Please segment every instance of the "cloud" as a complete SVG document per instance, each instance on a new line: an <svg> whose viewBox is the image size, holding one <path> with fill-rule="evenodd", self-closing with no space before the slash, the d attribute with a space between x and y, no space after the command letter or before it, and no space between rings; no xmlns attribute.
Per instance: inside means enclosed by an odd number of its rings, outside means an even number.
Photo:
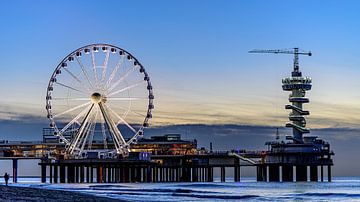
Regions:
<svg viewBox="0 0 360 202"><path fill-rule="evenodd" d="M25 107L19 107L15 108L15 107L4 106L0 106L0 120L3 121L15 121L32 123L37 122L42 122L47 119L46 118L44 114L44 116L37 115L37 113L33 113L33 110Z"/></svg>

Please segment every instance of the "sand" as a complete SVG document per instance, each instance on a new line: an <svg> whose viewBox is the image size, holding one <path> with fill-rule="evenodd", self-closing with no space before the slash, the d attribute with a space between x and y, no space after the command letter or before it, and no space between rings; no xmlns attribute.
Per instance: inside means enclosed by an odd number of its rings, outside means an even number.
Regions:
<svg viewBox="0 0 360 202"><path fill-rule="evenodd" d="M67 191L50 190L37 188L20 187L12 186L8 186L0 185L0 201L63 201L61 202L69 201L87 201L91 202L114 201L120 201L112 199L103 197L99 197L91 195Z"/></svg>

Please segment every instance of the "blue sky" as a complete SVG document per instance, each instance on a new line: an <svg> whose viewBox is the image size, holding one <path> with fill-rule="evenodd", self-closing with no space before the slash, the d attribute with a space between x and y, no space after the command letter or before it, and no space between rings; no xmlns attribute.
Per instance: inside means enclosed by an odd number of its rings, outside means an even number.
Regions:
<svg viewBox="0 0 360 202"><path fill-rule="evenodd" d="M9 1L2 4L0 11L1 75L0 90L4 96L1 100L0 119L19 119L24 115L45 116L44 101L46 86L52 72L61 59L70 52L86 44L103 42L120 46L131 52L139 59L149 72L153 82L156 98L154 117L153 123L158 125L184 123L226 123L282 126L286 120L287 113L284 109L288 93L281 90L281 78L290 75L292 60L291 55L268 55L248 54L247 51L256 48L272 49L297 47L314 52L313 57L301 57L300 64L304 74L313 77L314 89L309 92L310 104L306 106L312 113L309 119L309 126L313 128L324 127L360 127L360 96L359 89L360 61L358 45L360 41L359 3L355 1L187 1L62 1L55 2L43 1Z"/></svg>

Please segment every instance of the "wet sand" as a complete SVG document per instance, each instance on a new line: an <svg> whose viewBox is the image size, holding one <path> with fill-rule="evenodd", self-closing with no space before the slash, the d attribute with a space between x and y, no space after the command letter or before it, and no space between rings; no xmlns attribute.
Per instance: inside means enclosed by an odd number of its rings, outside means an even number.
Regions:
<svg viewBox="0 0 360 202"><path fill-rule="evenodd" d="M22 187L8 186L0 185L0 201L57 201L63 201L61 202L70 201L86 201L93 202L118 201L120 200L116 200L109 198L101 197L85 194L68 191L49 190L45 189L35 188Z"/></svg>

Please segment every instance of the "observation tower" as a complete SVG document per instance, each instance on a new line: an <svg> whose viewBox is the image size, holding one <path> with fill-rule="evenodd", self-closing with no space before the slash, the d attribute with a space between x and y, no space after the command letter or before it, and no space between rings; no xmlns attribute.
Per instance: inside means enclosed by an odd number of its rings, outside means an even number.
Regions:
<svg viewBox="0 0 360 202"><path fill-rule="evenodd" d="M294 143L303 143L303 133L309 133L310 131L306 126L306 121L304 117L306 115L310 115L309 111L303 110L303 104L309 102L309 99L305 97L305 92L311 89L311 78L307 77L303 77L301 72L299 68L299 55L306 55L310 56L313 54L310 52L299 51L299 48L295 48L292 50L253 50L248 53L262 53L285 54L294 54L294 59L293 70L291 76L283 79L282 82L282 87L284 91L291 91L291 94L289 96L289 102L293 103L284 107L293 111L289 114L289 119L291 122L286 123L286 127L293 127L293 136L287 136L287 139L292 139Z"/></svg>
<svg viewBox="0 0 360 202"><path fill-rule="evenodd" d="M253 53L293 54L294 56L293 70L290 77L282 79L282 90L291 92L288 99L291 104L285 105L285 109L291 110L289 117L290 122L286 123L286 127L291 127L293 130L291 135L286 136L286 142L282 140L280 142L278 135L276 141L265 142L269 147L268 151L264 154L262 162L257 166L257 181L285 181L289 182L298 181L319 181L318 168L320 168L320 181L324 181L324 166L328 168L327 172L328 176L327 180L331 182L331 166L334 166L331 157L335 153L330 150L330 144L321 139L316 136L302 136L310 131L306 126L306 120L304 116L309 115L309 111L303 109L303 104L308 103L309 99L305 97L306 91L311 90L312 85L310 77L303 77L299 67L299 55L303 55L312 56L311 52L300 51L298 47L288 50L253 50L248 52Z"/></svg>
<svg viewBox="0 0 360 202"><path fill-rule="evenodd" d="M284 91L291 91L291 94L289 96L289 101L292 104L285 105L285 109L289 109L292 110L289 115L289 119L291 122L286 123L286 127L293 127L293 136L288 136L287 139L292 139L296 143L303 143L303 134L311 132L306 126L306 121L304 116L310 114L308 110L303 110L303 104L309 102L309 99L305 95L306 91L311 90L312 85L311 84L311 78L307 77L303 77L301 72L299 68L299 61L298 54L305 54L311 56L311 52L306 53L300 52L298 48L294 48L293 55L294 53L294 61L293 70L290 77L282 79L282 87Z"/></svg>

